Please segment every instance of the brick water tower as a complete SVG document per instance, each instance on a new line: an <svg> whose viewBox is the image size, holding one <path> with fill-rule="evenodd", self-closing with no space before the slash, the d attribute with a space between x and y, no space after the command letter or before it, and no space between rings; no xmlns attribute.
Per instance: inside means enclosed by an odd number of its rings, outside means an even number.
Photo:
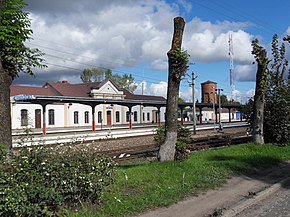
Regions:
<svg viewBox="0 0 290 217"><path fill-rule="evenodd" d="M217 87L217 83L209 80L201 84L202 96L202 103L213 103L213 102L217 103L217 96L215 91Z"/></svg>

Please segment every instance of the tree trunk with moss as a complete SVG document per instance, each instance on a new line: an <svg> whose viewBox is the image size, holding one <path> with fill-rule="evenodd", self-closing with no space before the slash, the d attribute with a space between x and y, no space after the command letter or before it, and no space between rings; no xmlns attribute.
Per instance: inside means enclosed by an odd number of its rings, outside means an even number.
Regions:
<svg viewBox="0 0 290 217"><path fill-rule="evenodd" d="M254 100L253 117L252 129L253 139L254 143L259 144L264 144L264 135L263 130L264 114L265 100L265 96L267 89L267 69L269 61L267 57L267 54L266 49L258 45L258 40L254 40L252 44L253 48L252 54L254 54L257 62L258 63L258 67L256 77L256 84Z"/></svg>
<svg viewBox="0 0 290 217"><path fill-rule="evenodd" d="M179 92L180 80L181 80L176 68L176 59L174 54L176 50L181 50L183 31L184 31L185 23L184 19L181 17L175 17L174 20L174 32L173 36L171 49L167 52L169 66L168 71L168 83L167 94L166 117L166 138L164 143L160 147L158 157L161 162L166 161L170 161L174 160L175 152L175 147L177 139L177 118L178 110Z"/></svg>

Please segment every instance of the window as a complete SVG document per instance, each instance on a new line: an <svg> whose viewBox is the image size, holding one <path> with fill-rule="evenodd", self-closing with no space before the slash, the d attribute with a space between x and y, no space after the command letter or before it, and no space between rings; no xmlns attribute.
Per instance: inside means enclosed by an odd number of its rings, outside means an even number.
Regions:
<svg viewBox="0 0 290 217"><path fill-rule="evenodd" d="M137 122L137 111L134 111L134 121Z"/></svg>
<svg viewBox="0 0 290 217"><path fill-rule="evenodd" d="M55 123L55 114L53 109L49 109L48 112L48 125L54 125Z"/></svg>
<svg viewBox="0 0 290 217"><path fill-rule="evenodd" d="M147 121L150 121L150 113L148 111L147 116Z"/></svg>
<svg viewBox="0 0 290 217"><path fill-rule="evenodd" d="M100 110L98 113L98 123L102 123L102 112Z"/></svg>
<svg viewBox="0 0 290 217"><path fill-rule="evenodd" d="M24 109L22 109L21 112L21 126L27 126L28 124L28 110Z"/></svg>
<svg viewBox="0 0 290 217"><path fill-rule="evenodd" d="M120 122L120 112L118 111L116 111L116 122Z"/></svg>
<svg viewBox="0 0 290 217"><path fill-rule="evenodd" d="M89 123L89 112L87 111L85 111L84 115L84 119L85 123Z"/></svg>
<svg viewBox="0 0 290 217"><path fill-rule="evenodd" d="M130 118L130 112L128 110L126 113L126 122L129 122Z"/></svg>
<svg viewBox="0 0 290 217"><path fill-rule="evenodd" d="M74 124L78 124L79 123L78 116L78 111L75 111L74 114Z"/></svg>
<svg viewBox="0 0 290 217"><path fill-rule="evenodd" d="M142 116L142 120L145 121L145 113L143 112Z"/></svg>

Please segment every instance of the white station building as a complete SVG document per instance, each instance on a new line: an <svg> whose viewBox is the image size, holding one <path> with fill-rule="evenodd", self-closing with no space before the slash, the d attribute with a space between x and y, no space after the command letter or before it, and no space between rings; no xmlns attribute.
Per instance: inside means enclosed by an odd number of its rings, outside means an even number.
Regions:
<svg viewBox="0 0 290 217"><path fill-rule="evenodd" d="M12 129L21 129L28 126L32 128L43 128L68 127L89 126L93 125L93 129L102 125L109 125L109 126L126 124L131 126L135 123L160 123L165 121L165 108L164 103L166 99L159 96L139 95L133 94L123 88L118 87L112 80L108 79L101 82L74 84L64 81L52 83L46 83L43 87L38 87L14 85L11 86L11 107ZM37 101L27 102L24 100L15 100L26 96L37 96L44 99L37 104ZM56 101L50 101L50 99L61 99ZM128 104L124 102L137 102ZM110 101L119 103L109 103ZM62 99L69 99L68 101Z"/></svg>

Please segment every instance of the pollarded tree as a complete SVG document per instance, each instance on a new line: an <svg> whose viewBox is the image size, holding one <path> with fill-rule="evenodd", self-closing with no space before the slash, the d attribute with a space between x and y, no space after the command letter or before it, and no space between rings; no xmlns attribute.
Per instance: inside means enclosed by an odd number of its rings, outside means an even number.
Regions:
<svg viewBox="0 0 290 217"><path fill-rule="evenodd" d="M21 0L0 0L0 73L0 144L6 144L11 151L12 147L11 124L10 105L10 86L13 80L17 77L20 72L24 72L33 75L33 67L46 67L43 63L42 54L38 49L32 49L26 46L24 42L31 39L32 31L30 28L30 21L28 17L28 13L23 12L22 9L27 5Z"/></svg>
<svg viewBox="0 0 290 217"><path fill-rule="evenodd" d="M256 84L254 100L253 117L253 122L251 127L252 129L253 139L256 144L264 144L264 135L263 131L264 115L265 100L265 96L267 89L267 75L269 60L267 57L267 53L265 48L259 45L259 43L258 39L255 39L252 43L252 53L254 56L258 65L258 67L256 77Z"/></svg>
<svg viewBox="0 0 290 217"><path fill-rule="evenodd" d="M177 120L178 112L179 90L180 82L187 71L188 70L189 56L186 51L184 51L181 49L183 33L185 25L185 20L181 17L175 17L174 20L174 30L171 49L167 52L169 68L168 69L168 83L167 94L166 117L166 137L165 142L161 145L159 150L158 157L160 161L170 161L174 160L175 153L175 149L177 138Z"/></svg>

